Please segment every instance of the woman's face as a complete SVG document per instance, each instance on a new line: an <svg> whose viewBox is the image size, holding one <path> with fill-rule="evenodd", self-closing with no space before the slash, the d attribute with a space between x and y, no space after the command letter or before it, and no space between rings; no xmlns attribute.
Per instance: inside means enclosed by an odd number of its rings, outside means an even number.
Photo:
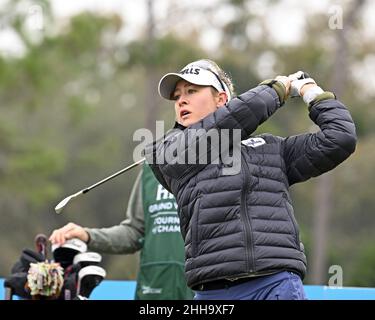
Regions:
<svg viewBox="0 0 375 320"><path fill-rule="evenodd" d="M187 127L199 121L214 111L219 107L224 105L226 101L226 93L218 93L215 95L212 88L208 86L201 86L190 83L184 80L180 80L177 84L175 90L172 95L172 97L175 102L176 121L183 126Z"/></svg>

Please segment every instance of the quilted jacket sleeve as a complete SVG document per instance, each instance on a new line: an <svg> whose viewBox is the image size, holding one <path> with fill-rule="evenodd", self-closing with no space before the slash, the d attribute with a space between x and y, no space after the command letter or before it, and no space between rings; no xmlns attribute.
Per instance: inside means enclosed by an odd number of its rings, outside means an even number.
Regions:
<svg viewBox="0 0 375 320"><path fill-rule="evenodd" d="M354 122L347 108L339 101L335 99L325 99L312 104L309 115L312 121L321 128L318 132L287 137L284 141L284 156L288 178L290 185L296 183L304 181L308 179L322 174L334 168L345 160L354 152L357 140Z"/></svg>
<svg viewBox="0 0 375 320"><path fill-rule="evenodd" d="M256 130L258 126L270 117L282 104L277 92L272 86L264 85L260 85L233 99L225 106L210 114L197 123L183 130L179 129L173 129L162 139L147 147L145 151L146 158L158 180L169 190L173 192L173 188L172 183L178 183L179 181L188 179L204 168L206 164L202 164L198 158L194 161L187 161L189 154L196 146L196 141L200 141L206 138L208 132L212 129L216 129L219 133L224 129L238 129L240 133L241 139L246 138ZM173 155L178 158L177 162L168 161L168 149L175 151ZM232 139L228 139L229 144L228 147L231 148ZM210 148L205 148L209 152ZM211 162L216 159L211 158ZM203 156L200 152L199 157Z"/></svg>

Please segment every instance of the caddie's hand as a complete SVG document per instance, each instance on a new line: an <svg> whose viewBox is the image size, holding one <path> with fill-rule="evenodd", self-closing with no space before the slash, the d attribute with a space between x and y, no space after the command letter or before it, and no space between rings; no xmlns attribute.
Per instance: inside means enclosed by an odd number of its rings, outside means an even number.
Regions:
<svg viewBox="0 0 375 320"><path fill-rule="evenodd" d="M284 86L286 90L286 98L289 95L291 87L291 79L289 77L285 76L284 76L279 75L274 79L282 83Z"/></svg>
<svg viewBox="0 0 375 320"><path fill-rule="evenodd" d="M73 238L77 238L87 243L89 239L89 235L88 234L84 228L71 222L61 228L54 230L49 238L52 244L57 244L61 246L62 245L68 240Z"/></svg>
<svg viewBox="0 0 375 320"><path fill-rule="evenodd" d="M291 88L290 93L291 97L295 97L299 96L303 97L304 93L311 88L318 85L316 83L313 78L307 77L306 79L306 74L302 71L296 71L298 72L289 75L288 78L290 79L291 83Z"/></svg>

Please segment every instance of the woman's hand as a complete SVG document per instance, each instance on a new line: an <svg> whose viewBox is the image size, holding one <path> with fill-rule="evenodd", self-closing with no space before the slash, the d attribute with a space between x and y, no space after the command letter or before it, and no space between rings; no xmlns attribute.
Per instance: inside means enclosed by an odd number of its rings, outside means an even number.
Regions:
<svg viewBox="0 0 375 320"><path fill-rule="evenodd" d="M291 86L291 79L289 77L285 76L282 76L280 75L278 76L274 79L282 83L283 83L284 86L286 90L286 98L289 95Z"/></svg>
<svg viewBox="0 0 375 320"><path fill-rule="evenodd" d="M291 73L288 77L291 81L291 95L292 97L299 96L303 97L305 92L312 88L313 87L317 86L315 80L311 78L307 75L307 79L306 76L303 71L297 71L296 73L292 74Z"/></svg>
<svg viewBox="0 0 375 320"><path fill-rule="evenodd" d="M300 92L301 97L303 97L306 91L308 91L310 88L315 87L318 85L315 83L308 83L306 84L305 84L301 87Z"/></svg>

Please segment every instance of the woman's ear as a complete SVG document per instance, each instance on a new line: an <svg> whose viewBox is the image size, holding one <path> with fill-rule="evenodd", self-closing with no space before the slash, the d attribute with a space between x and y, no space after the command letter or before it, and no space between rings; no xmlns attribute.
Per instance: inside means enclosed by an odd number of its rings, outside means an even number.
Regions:
<svg viewBox="0 0 375 320"><path fill-rule="evenodd" d="M228 97L226 93L224 92L220 92L219 94L218 92L217 99L217 108L221 107L225 105L228 99Z"/></svg>

